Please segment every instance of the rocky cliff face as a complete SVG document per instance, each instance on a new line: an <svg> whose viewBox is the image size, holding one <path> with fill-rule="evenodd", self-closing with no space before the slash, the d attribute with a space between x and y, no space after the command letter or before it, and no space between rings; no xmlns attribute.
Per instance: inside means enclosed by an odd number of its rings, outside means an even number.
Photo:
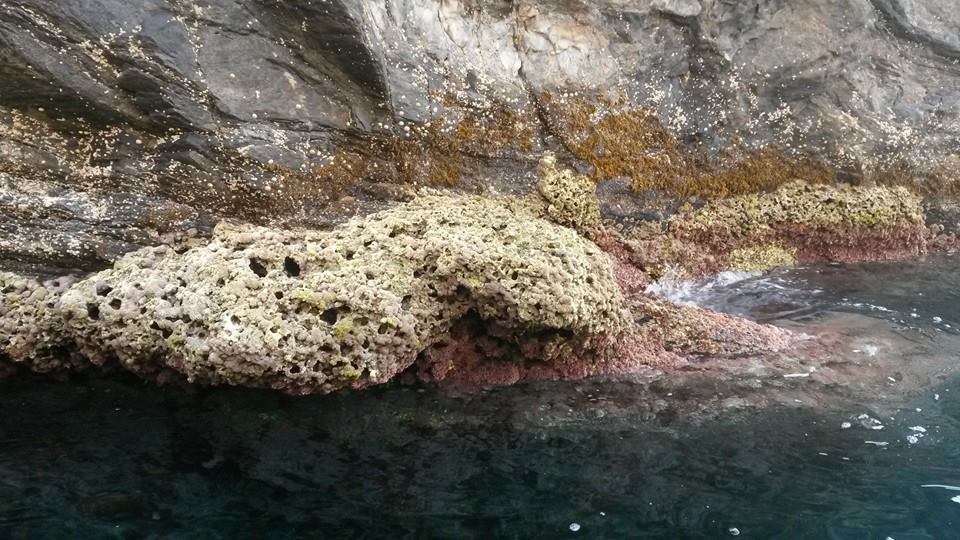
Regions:
<svg viewBox="0 0 960 540"><path fill-rule="evenodd" d="M176 235L207 234L219 218L232 217L261 222L324 224L381 208L385 201L405 199L410 185L441 184L468 190L526 191L533 188L536 157L547 148L601 180L602 209L622 217L645 217L645 188L658 188L706 162L712 169L689 184L722 183L724 170L769 177L801 175L810 168L780 168L748 161L760 151L815 164L819 175L850 180L890 179L930 186L947 185L955 177L960 129L960 13L949 0L746 0L512 0L337 0L286 2L259 0L7 0L0 4L0 259L0 268L27 274L102 269L125 252ZM637 141L625 158L611 146ZM670 178L651 180L650 170L666 170Z"/></svg>

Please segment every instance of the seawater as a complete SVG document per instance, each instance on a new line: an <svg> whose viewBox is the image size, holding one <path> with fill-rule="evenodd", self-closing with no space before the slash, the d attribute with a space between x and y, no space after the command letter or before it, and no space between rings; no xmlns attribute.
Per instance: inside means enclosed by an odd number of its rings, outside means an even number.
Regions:
<svg viewBox="0 0 960 540"><path fill-rule="evenodd" d="M629 381L605 380L529 384L454 398L430 388L391 387L338 395L295 398L241 389L158 389L131 378L77 379L65 384L32 376L0 382L0 538L286 539L301 538L557 538L612 539L635 538L960 539L960 376L947 372L893 407L883 407L884 396L840 407L783 406L731 408L706 418L689 418L657 403L684 396L652 395ZM709 281L671 293L678 299L801 330L847 312L883 321L903 336L941 354L950 354L960 323L960 259L935 257L920 262L813 267Z"/></svg>

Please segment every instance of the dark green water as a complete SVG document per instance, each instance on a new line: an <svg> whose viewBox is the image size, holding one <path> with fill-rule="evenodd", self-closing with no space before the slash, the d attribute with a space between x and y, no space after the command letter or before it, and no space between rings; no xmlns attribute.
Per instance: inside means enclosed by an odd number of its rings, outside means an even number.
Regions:
<svg viewBox="0 0 960 540"><path fill-rule="evenodd" d="M660 404L665 398L634 382L593 381L539 384L494 390L464 398L446 397L430 389L392 388L325 397L294 398L243 390L157 390L133 380L85 380L64 384L38 379L16 379L0 384L0 538L590 538L657 538L960 539L960 463L960 377L951 374L891 409L873 401L851 406L743 408L721 413L706 421L693 421ZM946 346L960 321L960 260L940 258L921 263L802 269L687 293L688 299L769 321L794 325L813 324L838 311L864 314L888 321L933 347ZM863 413L878 420L883 430L856 418Z"/></svg>

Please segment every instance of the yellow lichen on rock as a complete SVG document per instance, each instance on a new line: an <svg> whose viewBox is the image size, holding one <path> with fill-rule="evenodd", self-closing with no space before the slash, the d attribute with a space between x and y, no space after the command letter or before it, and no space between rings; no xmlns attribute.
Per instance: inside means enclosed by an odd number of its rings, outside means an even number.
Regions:
<svg viewBox="0 0 960 540"><path fill-rule="evenodd" d="M764 272L775 268L792 266L796 264L794 251L783 247L777 244L768 244L734 249L727 258L727 265L730 270L744 272Z"/></svg>
<svg viewBox="0 0 960 540"><path fill-rule="evenodd" d="M869 229L880 229L899 224L923 224L923 215L920 198L903 188L813 185L802 182L792 182L771 193L757 193L712 201L699 210L680 214L671 219L671 230L686 231L723 228L733 236L745 237L766 232L776 225L790 224L808 227L849 225Z"/></svg>

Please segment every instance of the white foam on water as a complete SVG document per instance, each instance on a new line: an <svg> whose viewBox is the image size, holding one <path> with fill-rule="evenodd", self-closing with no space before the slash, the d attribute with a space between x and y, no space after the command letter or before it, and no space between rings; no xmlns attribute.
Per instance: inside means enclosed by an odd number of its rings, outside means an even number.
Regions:
<svg viewBox="0 0 960 540"><path fill-rule="evenodd" d="M866 429L877 430L883 430L884 426L880 420L873 418L866 414L860 414L857 418L860 425Z"/></svg>
<svg viewBox="0 0 960 540"><path fill-rule="evenodd" d="M956 486L936 484L926 484L919 487L926 488L938 488L953 491L960 491L960 487Z"/></svg>
<svg viewBox="0 0 960 540"><path fill-rule="evenodd" d="M851 307L860 309L864 308L871 311L890 313L894 313L894 310L889 309L883 306L873 304L864 302L849 302L848 299L844 298L840 305L848 307Z"/></svg>
<svg viewBox="0 0 960 540"><path fill-rule="evenodd" d="M691 305L696 305L705 298L712 289L723 287L760 275L760 272L742 272L726 271L718 274L706 280L697 281L677 279L668 275L651 284L646 288L645 292L667 299L680 304ZM771 284L777 288L781 287Z"/></svg>

